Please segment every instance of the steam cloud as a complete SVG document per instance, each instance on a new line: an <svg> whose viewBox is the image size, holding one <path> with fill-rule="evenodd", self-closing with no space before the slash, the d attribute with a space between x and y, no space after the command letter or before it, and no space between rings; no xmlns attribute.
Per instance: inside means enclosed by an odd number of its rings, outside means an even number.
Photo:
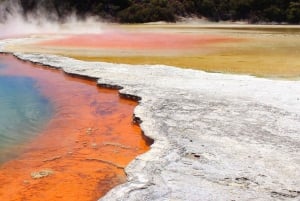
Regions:
<svg viewBox="0 0 300 201"><path fill-rule="evenodd" d="M82 18L78 18L75 14L71 14L65 17L63 21L59 19L56 13L52 13L44 10L44 8L37 9L35 12L25 14L21 6L19 0L0 0L0 38L2 38L18 36L34 34L47 34L58 33L63 34L68 33L72 34L91 33L98 33L102 32L104 25L98 17L89 16L83 19Z"/></svg>

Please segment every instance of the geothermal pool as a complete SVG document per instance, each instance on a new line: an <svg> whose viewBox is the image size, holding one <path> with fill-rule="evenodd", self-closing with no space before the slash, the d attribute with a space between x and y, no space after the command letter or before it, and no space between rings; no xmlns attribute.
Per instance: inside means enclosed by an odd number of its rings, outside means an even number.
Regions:
<svg viewBox="0 0 300 201"><path fill-rule="evenodd" d="M143 121L142 127L146 134L156 140L151 150L137 159L126 169L129 176L129 181L111 191L102 199L107 200L123 199L132 200L145 196L150 199L199 200L200 197L217 200L228 199L242 199L263 200L293 198L299 197L299 175L297 171L299 167L299 83L288 79L299 79L300 71L300 27L273 26L212 27L185 25L135 25L119 27L94 34L59 34L33 35L28 38L4 41L0 46L0 51L13 52L21 59L61 68L75 74L101 78L98 83L124 86L122 93L142 97L141 103L135 112ZM26 200L29 196L31 200L95 200L116 185L125 181L123 168L136 156L148 150L148 145L140 134L141 130L133 124L131 115L136 103L118 98L117 92L95 87L95 82L67 76L59 71L47 69L18 61L6 56L2 63L14 64L14 70L5 70L5 76L25 76L34 81L39 96L48 100L51 107L51 114L45 125L22 146L17 157L3 164L0 171L0 200ZM202 71L186 70L158 65L127 65L123 63L136 64L162 64L222 73L206 73ZM99 62L87 62L79 60L96 61L104 61L123 64L118 65ZM48 55L48 53L81 59L77 60L64 57ZM277 79L266 79L251 77L246 74ZM243 75L225 75L225 73L234 73Z"/></svg>
<svg viewBox="0 0 300 201"><path fill-rule="evenodd" d="M117 91L97 87L95 81L70 76L58 70L19 61L12 56L0 55L0 62L0 97L1 105L0 124L1 138L0 151L1 155L0 174L0 200L90 200L96 200L115 186L126 181L124 167L138 155L148 150L149 146L142 135L139 126L132 123L133 110L137 104L133 101L120 98Z"/></svg>
<svg viewBox="0 0 300 201"><path fill-rule="evenodd" d="M141 64L163 64L167 65L214 72L255 75L260 77L283 78L294 79L299 77L300 73L300 30L299 26L282 26L242 25L194 24L165 24L161 25L129 25L104 27L102 31L96 34L67 34L39 36L34 40L19 45L15 44L4 48L9 51L35 52L57 54L87 61L98 61L114 63Z"/></svg>

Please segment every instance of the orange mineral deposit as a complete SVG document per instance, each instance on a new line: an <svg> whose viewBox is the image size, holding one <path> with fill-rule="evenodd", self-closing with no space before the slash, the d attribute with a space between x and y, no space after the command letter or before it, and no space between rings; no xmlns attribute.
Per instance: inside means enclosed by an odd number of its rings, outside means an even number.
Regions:
<svg viewBox="0 0 300 201"><path fill-rule="evenodd" d="M19 61L11 56L0 56L3 62L11 66L4 71L4 75L25 76L36 79L36 86L44 96L50 100L54 108L54 115L44 130L35 138L19 148L18 157L0 165L0 201L32 201L51 200L68 201L72 200L81 201L94 201L98 199L115 186L126 181L126 177L124 173L124 167L138 155L148 151L149 145L142 136L140 127L132 123L133 110L138 103L120 98L117 91L97 87L95 81L72 77L59 70L51 69L29 63Z"/></svg>
<svg viewBox="0 0 300 201"><path fill-rule="evenodd" d="M40 42L39 45L47 47L48 46L58 47L81 48L95 48L112 49L133 50L176 50L181 51L185 49L196 49L202 47L206 45L219 43L226 42L238 41L238 39L231 38L222 36L210 35L198 35L194 34L174 33L141 33L119 32L114 32L104 32L100 34L90 34L72 35L59 39L51 39L47 41Z"/></svg>

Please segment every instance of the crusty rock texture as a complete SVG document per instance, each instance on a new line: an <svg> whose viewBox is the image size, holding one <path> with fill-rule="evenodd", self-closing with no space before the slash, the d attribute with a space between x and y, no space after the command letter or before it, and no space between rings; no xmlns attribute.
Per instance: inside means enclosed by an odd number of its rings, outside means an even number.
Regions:
<svg viewBox="0 0 300 201"><path fill-rule="evenodd" d="M177 68L158 65L154 66L147 65L141 66L95 62L85 62L59 56L49 55L13 53L20 59L44 65L62 69L67 73L85 76L98 79L99 85L121 89L119 94L132 98L141 97L140 103L135 110L135 116L142 120L141 127L145 135L155 140L151 150L132 161L126 169L128 177L128 182L113 189L100 200L105 201L138 201L143 200L148 201L187 200L191 201L208 200L300 200L300 81L293 81L271 80L239 75L228 75L190 70L184 70Z"/></svg>

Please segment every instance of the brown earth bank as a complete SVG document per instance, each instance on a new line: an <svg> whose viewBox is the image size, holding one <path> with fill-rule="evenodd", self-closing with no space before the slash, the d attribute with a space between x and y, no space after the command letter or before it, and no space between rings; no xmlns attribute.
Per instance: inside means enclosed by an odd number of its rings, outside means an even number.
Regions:
<svg viewBox="0 0 300 201"><path fill-rule="evenodd" d="M117 91L97 87L94 81L69 76L61 71L19 61L11 56L0 55L2 62L11 66L3 70L5 75L22 76L30 77L36 80L36 87L50 100L54 107L54 114L47 126L33 141L12 150L21 152L18 157L0 165L0 200L10 201L71 200L85 201L96 200L102 196L112 188L126 181L126 176L123 168L138 155L147 151L150 147L142 135L138 125L133 124L132 114L137 102L120 98Z"/></svg>

